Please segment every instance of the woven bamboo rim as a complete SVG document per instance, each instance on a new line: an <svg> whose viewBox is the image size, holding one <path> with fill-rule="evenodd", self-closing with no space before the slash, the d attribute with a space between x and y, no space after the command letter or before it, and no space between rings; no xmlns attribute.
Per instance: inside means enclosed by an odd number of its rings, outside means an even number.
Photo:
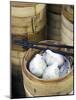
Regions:
<svg viewBox="0 0 76 100"><path fill-rule="evenodd" d="M57 82L62 80L66 80L64 79L72 75L73 73L73 69L67 74L64 76L57 79L47 80L45 80L38 78L29 72L25 65L26 65L28 57L28 53L30 53L32 51L35 56L36 51L37 52L39 52L39 50L31 49L30 48L24 56L22 64L22 68L23 72L30 80L34 80L35 83L35 81L39 83L43 83L46 82L44 83L53 82ZM26 56L26 61L25 59ZM49 41L48 39L47 41Z"/></svg>

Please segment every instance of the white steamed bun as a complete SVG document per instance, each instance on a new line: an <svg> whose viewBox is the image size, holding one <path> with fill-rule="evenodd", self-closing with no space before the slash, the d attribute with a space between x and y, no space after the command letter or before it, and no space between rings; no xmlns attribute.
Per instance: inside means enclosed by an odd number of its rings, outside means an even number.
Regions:
<svg viewBox="0 0 76 100"><path fill-rule="evenodd" d="M57 62L58 63L58 67L59 66L63 65L64 61L64 60L63 56L57 53L55 53L50 50L46 50L43 54L43 58L46 62L48 66L49 66L54 63Z"/></svg>
<svg viewBox="0 0 76 100"><path fill-rule="evenodd" d="M43 73L45 68L46 68L46 64L44 60L43 60L41 55L40 54L36 54L35 56L31 61L29 65L29 70L35 75L39 77L41 77Z"/></svg>
<svg viewBox="0 0 76 100"><path fill-rule="evenodd" d="M43 74L42 78L46 80L59 78L59 72L58 63L55 63L51 65L46 68Z"/></svg>

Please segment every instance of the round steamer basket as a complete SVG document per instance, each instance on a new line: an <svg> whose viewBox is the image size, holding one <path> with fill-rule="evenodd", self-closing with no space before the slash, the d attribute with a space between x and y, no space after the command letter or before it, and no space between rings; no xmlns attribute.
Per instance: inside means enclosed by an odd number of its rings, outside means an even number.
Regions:
<svg viewBox="0 0 76 100"><path fill-rule="evenodd" d="M46 35L44 31L43 33L43 31L46 26L46 5L44 4L28 3L16 2L12 2L11 5L11 27L12 25L11 30L12 32L11 33L15 35L22 35L22 36L26 35L26 33L28 34L28 38L31 38L31 39L28 40L32 40L32 39L31 37L35 38L36 41L40 41L45 39L45 38L41 36L45 35L44 36Z"/></svg>
<svg viewBox="0 0 76 100"><path fill-rule="evenodd" d="M45 80L38 78L31 73L28 68L29 67L28 65L31 60L34 56L35 54L40 52L40 50L34 49L29 49L25 55L24 56L22 64L22 70L23 78L24 88L27 95L27 97L43 96L60 95L65 95L70 93L73 89L73 65L72 67L71 65L72 69L69 73L62 77L57 79L51 80ZM55 44L61 44L59 43L54 41L46 40L47 41L43 41L40 43ZM48 48L51 49L51 50L55 48L53 47ZM56 48L56 50L60 50L60 48Z"/></svg>

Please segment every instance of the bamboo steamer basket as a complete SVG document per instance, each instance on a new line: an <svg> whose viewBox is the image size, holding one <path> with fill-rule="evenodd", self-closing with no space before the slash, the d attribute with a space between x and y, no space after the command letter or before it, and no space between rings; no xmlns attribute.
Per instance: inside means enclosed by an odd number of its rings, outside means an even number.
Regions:
<svg viewBox="0 0 76 100"><path fill-rule="evenodd" d="M41 31L46 27L46 5L44 4L28 3L23 2L25 3L23 3L19 2L11 2L11 28L12 26L11 31L13 32L11 32L14 36L15 34L18 35L26 35L27 32L29 37L33 36L33 38L36 34L36 37L34 37L39 39L40 38L39 42L40 41L45 39L46 38L42 38L42 33ZM45 34L45 33L43 34L44 36ZM37 37L38 35L39 37L39 38Z"/></svg>
<svg viewBox="0 0 76 100"><path fill-rule="evenodd" d="M43 96L47 96L58 95L65 95L70 93L73 89L73 70L72 68L71 72L61 78L59 78L55 80L56 79L52 80L45 80L38 78L29 72L28 67L27 65L35 54L39 52L39 50L35 49L29 49L25 55L23 59L22 66L22 70L23 78L24 88L27 95L27 97ZM41 43L45 43L49 44L53 43L57 44L57 42L50 41L48 40L49 41L44 41ZM61 49L57 48L55 49L59 50ZM51 49L53 49L52 47Z"/></svg>

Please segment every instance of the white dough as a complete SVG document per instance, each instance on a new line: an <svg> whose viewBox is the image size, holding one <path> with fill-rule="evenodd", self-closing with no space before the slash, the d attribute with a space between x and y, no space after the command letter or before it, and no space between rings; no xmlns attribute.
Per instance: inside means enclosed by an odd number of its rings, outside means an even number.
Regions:
<svg viewBox="0 0 76 100"><path fill-rule="evenodd" d="M58 67L59 66L63 65L64 61L64 60L63 56L57 53L55 53L50 50L46 50L43 55L43 58L46 62L48 66L56 62L58 63Z"/></svg>
<svg viewBox="0 0 76 100"><path fill-rule="evenodd" d="M46 64L44 60L43 60L41 55L40 54L36 54L34 58L32 60L29 65L29 70L35 75L39 77L41 77L45 68L46 68Z"/></svg>
<svg viewBox="0 0 76 100"><path fill-rule="evenodd" d="M59 72L58 63L55 63L51 65L46 68L43 74L42 78L46 80L59 78Z"/></svg>

